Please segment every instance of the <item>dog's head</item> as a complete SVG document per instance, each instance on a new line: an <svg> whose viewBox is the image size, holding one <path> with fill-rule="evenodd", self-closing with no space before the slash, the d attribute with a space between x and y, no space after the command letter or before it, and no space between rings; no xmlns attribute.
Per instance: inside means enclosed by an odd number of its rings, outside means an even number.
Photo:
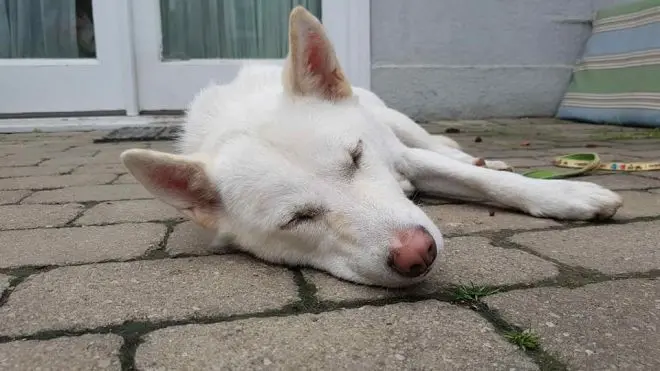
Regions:
<svg viewBox="0 0 660 371"><path fill-rule="evenodd" d="M320 22L303 8L295 8L290 17L289 54L282 78L283 94L266 102L256 98L248 102L242 102L244 121L251 123L249 131L237 133L217 146L217 150L191 155L176 155L146 150L128 150L122 154L122 160L131 173L155 196L178 209L196 223L233 237L237 246L267 261L295 265L309 265L354 282L394 287L406 286L421 281L432 268L437 252L442 248L442 236L430 219L405 196L397 178L396 164L404 148L387 126L378 123L379 117L356 99Z"/></svg>

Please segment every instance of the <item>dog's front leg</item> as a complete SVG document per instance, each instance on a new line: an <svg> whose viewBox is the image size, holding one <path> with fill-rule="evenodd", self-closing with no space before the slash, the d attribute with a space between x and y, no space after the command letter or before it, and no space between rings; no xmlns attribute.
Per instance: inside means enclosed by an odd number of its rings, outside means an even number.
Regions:
<svg viewBox="0 0 660 371"><path fill-rule="evenodd" d="M542 180L527 178L518 174L498 171L470 165L428 150L409 148L404 151L399 171L407 177L418 190L431 194L452 196L465 199L481 199L517 209L537 217L545 217L572 220L606 219L612 217L622 204L621 197L615 193L593 183L561 180Z"/></svg>

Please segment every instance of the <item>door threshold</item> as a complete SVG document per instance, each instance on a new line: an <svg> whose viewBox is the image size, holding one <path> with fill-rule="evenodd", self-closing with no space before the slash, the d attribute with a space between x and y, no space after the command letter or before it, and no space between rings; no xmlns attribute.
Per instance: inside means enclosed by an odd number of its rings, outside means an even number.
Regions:
<svg viewBox="0 0 660 371"><path fill-rule="evenodd" d="M4 119L0 120L0 133L52 132L75 131L108 131L126 127L135 127L155 125L164 126L180 125L183 121L183 117L168 116L136 116L132 117L124 116L97 116L95 117L70 117L48 118L20 118Z"/></svg>

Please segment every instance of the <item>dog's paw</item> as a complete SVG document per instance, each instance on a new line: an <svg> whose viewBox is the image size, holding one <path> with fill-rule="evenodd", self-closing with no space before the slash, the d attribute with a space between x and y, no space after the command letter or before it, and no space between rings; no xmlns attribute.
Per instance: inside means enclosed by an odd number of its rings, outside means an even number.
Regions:
<svg viewBox="0 0 660 371"><path fill-rule="evenodd" d="M556 180L546 180L535 183L530 191L534 193L527 211L534 216L565 220L603 220L611 218L624 203L620 195L596 184L578 181Z"/></svg>
<svg viewBox="0 0 660 371"><path fill-rule="evenodd" d="M490 160L485 160L485 166L486 168L500 171L513 171L513 170L512 166L511 166L506 163L502 161Z"/></svg>
<svg viewBox="0 0 660 371"><path fill-rule="evenodd" d="M492 160L486 160L482 158L477 158L472 162L476 166L483 167L494 170L503 171L513 171L512 167L504 162L500 161Z"/></svg>

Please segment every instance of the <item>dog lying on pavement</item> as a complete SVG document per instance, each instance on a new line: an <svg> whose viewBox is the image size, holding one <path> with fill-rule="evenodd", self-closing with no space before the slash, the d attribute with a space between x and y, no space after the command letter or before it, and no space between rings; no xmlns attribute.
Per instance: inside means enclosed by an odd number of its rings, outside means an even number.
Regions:
<svg viewBox="0 0 660 371"><path fill-rule="evenodd" d="M217 231L217 236L232 236L235 246L269 262L313 267L353 282L390 287L403 287L422 281L435 266L436 257L443 247L443 235L425 213L407 197L416 190L435 196L501 205L538 217L574 220L606 219L612 217L623 203L620 196L595 184L563 180L539 180L500 170L508 168L503 162L481 160L462 152L456 142L446 137L434 138L404 114L388 107L372 92L350 85L320 22L301 6L291 12L289 22L289 54L283 67L255 64L245 66L231 84L211 86L201 91L191 103L178 145L180 154L169 154L152 150L130 149L121 154L122 162L134 177L154 196L177 209L199 225Z"/></svg>

